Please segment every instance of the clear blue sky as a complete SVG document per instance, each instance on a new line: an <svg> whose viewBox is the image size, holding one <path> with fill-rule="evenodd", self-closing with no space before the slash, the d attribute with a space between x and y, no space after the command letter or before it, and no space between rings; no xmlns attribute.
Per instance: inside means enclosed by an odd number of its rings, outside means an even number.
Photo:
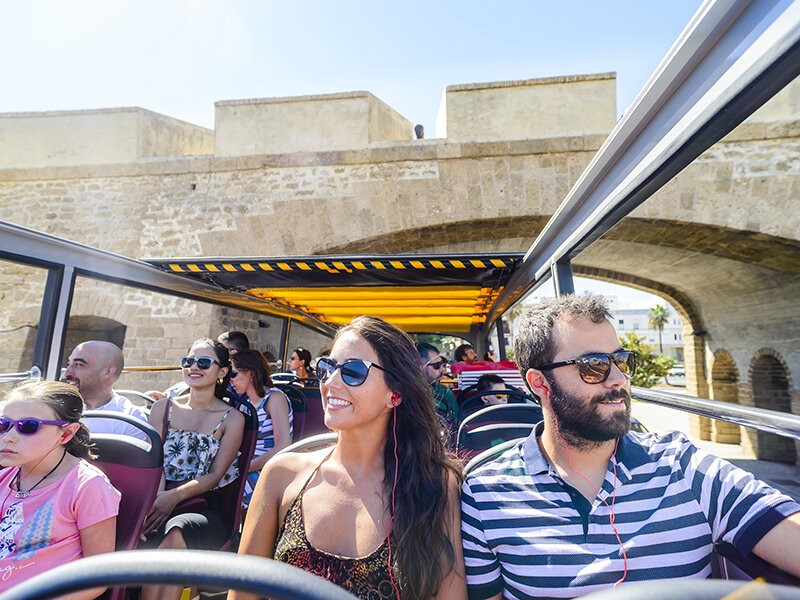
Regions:
<svg viewBox="0 0 800 600"><path fill-rule="evenodd" d="M431 138L442 93L446 85L616 71L617 75L617 114L622 115L701 3L697 0L607 0L429 1L281 0L0 0L0 112L139 106L213 129L215 100L328 93L359 90L370 91L414 123L422 123ZM578 282L578 288L624 296L624 289ZM638 307L653 306L657 298L632 291L629 302Z"/></svg>
<svg viewBox="0 0 800 600"><path fill-rule="evenodd" d="M442 91L446 85L615 71L618 78L617 114L628 106L700 4L698 0L574 1L387 1L145 0L0 0L0 112L139 106L212 128L215 100L325 93L359 90L370 91L414 123L422 123L431 137Z"/></svg>

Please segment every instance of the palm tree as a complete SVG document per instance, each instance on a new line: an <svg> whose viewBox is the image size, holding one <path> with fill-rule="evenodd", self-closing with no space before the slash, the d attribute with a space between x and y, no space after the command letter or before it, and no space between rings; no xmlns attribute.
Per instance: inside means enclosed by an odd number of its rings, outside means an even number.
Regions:
<svg viewBox="0 0 800 600"><path fill-rule="evenodd" d="M657 304L656 306L650 309L650 315L648 321L649 325L658 331L659 339L659 353L663 355L662 333L664 325L668 323L669 309L665 306Z"/></svg>

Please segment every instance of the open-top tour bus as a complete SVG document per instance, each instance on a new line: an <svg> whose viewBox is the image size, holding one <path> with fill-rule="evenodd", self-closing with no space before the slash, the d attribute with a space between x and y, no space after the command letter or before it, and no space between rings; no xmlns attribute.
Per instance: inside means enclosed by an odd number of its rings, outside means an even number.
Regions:
<svg viewBox="0 0 800 600"><path fill-rule="evenodd" d="M709 1L704 3L525 254L429 254L274 257L172 257L142 260L125 257L4 222L0 223L0 258L21 268L18 284L41 290L40 317L30 345L30 371L2 375L2 381L12 382L34 377L57 379L69 344L70 310L77 283L90 282L200 303L257 313L274 334L274 359L284 364L301 330L323 344L341 324L360 314L376 314L412 333L434 333L460 337L482 351L494 336L500 361L506 358L502 315L538 286L551 280L558 295L573 292L573 261L590 249L602 248L621 221L800 74L800 3L785 1ZM258 569L272 577L274 568L239 557L172 556L165 561L137 551L115 557L96 557L57 569L3 594L2 598L46 598L83 586L185 581L190 572L206 585L234 586L268 593ZM800 417L784 412L634 387L634 398L785 438L794 452L794 441L800 440ZM290 571L278 574L272 593L284 597L332 597L343 594ZM774 573L753 555L722 561L720 577L741 573L783 583L798 583L792 577ZM733 588L699 584L691 588L661 586L655 593L665 598L676 592L691 597L718 597ZM310 382L299 382L297 402L308 410L320 394ZM695 337L687 343L701 348L704 329L697 315L686 314ZM130 373L178 370L164 365L128 368ZM164 312L174 311L179 322L182 304L166 300ZM618 256L617 272L637 257ZM322 432L318 424L306 427L302 438ZM713 253L716 249L705 247L696 252ZM24 276L36 272L33 283Z"/></svg>

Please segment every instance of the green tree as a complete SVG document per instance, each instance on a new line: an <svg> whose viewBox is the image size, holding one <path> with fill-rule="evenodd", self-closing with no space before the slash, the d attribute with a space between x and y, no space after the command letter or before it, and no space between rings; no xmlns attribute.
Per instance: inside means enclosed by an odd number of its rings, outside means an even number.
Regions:
<svg viewBox="0 0 800 600"><path fill-rule="evenodd" d="M664 378L675 363L675 360L654 352L655 346L645 343L645 336L638 336L632 332L627 332L621 338L621 342L624 349L636 352L637 358L636 372L631 381L632 385L643 387L652 387Z"/></svg>
<svg viewBox="0 0 800 600"><path fill-rule="evenodd" d="M663 355L662 333L664 326L668 323L669 311L667 307L658 304L652 308L651 307L648 322L650 326L658 331L659 341L659 353Z"/></svg>

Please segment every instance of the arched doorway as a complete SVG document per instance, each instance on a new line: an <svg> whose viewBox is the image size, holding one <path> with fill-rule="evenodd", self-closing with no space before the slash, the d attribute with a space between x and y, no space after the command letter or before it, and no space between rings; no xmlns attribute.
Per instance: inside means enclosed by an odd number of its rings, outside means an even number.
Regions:
<svg viewBox="0 0 800 600"><path fill-rule="evenodd" d="M714 353L711 374L710 397L715 400L735 404L739 404L738 389L739 374L732 357L726 350L720 349ZM740 444L740 426L722 421L712 420L711 425L711 442Z"/></svg>
<svg viewBox="0 0 800 600"><path fill-rule="evenodd" d="M68 329L65 339L64 353L65 359L77 345L85 341L91 340L108 341L113 343L122 349L124 344L127 326L117 321L104 317L89 315L80 315L78 316L70 316Z"/></svg>
<svg viewBox="0 0 800 600"><path fill-rule="evenodd" d="M787 368L776 352L769 350L762 350L757 353L751 365L751 382L755 407L785 412L791 412L790 386ZM797 458L793 440L773 434L747 429L747 436L758 459L795 463Z"/></svg>

